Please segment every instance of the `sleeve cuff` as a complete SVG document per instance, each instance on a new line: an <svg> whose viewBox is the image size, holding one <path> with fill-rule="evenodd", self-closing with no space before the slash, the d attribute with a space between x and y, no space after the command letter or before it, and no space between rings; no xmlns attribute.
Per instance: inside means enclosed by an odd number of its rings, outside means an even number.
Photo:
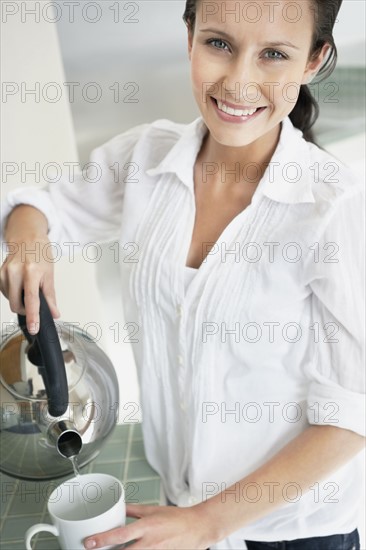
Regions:
<svg viewBox="0 0 366 550"><path fill-rule="evenodd" d="M366 436L366 419L365 395L362 393L357 393L336 385L324 385L316 382L312 382L309 389L309 394L307 408L307 416L309 424L318 425L331 425L353 431L363 436Z"/></svg>
<svg viewBox="0 0 366 550"><path fill-rule="evenodd" d="M51 242L57 242L60 240L61 232L61 226L57 212L48 195L47 191L34 187L22 187L7 194L6 199L2 202L1 211L1 224L0 228L1 232L1 240L5 241L4 232L8 216L15 206L22 204L24 204L35 207L45 215L48 223L48 237Z"/></svg>

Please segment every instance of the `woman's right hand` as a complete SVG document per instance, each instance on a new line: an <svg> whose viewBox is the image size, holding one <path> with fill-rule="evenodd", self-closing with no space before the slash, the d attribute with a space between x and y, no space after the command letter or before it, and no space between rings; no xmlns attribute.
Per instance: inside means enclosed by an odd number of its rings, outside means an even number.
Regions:
<svg viewBox="0 0 366 550"><path fill-rule="evenodd" d="M11 231L15 224L15 210L8 219L6 238L8 245L8 254L0 269L0 290L9 301L11 311L26 316L27 330L32 334L37 334L39 329L39 288L41 288L54 318L58 318L60 314L56 304L56 299L54 285L54 263L50 254L49 240L44 231L42 237L19 238L19 222L16 232ZM32 207L22 206L17 208L16 217L22 220L23 229L20 233L29 235L29 226L24 232L24 226L30 220L44 223L44 215ZM22 290L24 290L24 307L22 301ZM33 223L32 230L35 227Z"/></svg>

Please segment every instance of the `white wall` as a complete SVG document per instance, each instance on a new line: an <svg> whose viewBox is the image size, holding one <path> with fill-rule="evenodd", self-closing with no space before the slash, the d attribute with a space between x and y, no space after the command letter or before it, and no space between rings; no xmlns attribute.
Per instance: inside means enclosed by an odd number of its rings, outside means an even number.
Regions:
<svg viewBox="0 0 366 550"><path fill-rule="evenodd" d="M366 9L366 2L359 0L343 0L343 1L334 30L334 37L338 50L338 66L364 66L366 53L365 48L365 31Z"/></svg>

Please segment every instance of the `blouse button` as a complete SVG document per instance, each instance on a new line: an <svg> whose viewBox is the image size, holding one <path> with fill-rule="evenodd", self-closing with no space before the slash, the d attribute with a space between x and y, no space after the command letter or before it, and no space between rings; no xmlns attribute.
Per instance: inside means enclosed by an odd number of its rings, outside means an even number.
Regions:
<svg viewBox="0 0 366 550"><path fill-rule="evenodd" d="M178 362L180 365L183 365L183 357L180 355L177 356Z"/></svg>
<svg viewBox="0 0 366 550"><path fill-rule="evenodd" d="M196 498L194 497L189 497L188 501L190 505L191 504L194 504L198 502Z"/></svg>
<svg viewBox="0 0 366 550"><path fill-rule="evenodd" d="M177 307L177 313L180 318L182 315L182 310L183 310L181 305L179 304Z"/></svg>

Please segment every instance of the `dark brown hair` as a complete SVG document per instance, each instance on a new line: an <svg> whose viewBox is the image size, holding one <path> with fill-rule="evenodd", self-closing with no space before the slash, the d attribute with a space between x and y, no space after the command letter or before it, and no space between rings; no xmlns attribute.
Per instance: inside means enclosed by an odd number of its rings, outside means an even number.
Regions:
<svg viewBox="0 0 366 550"><path fill-rule="evenodd" d="M324 75L322 79L316 82L320 82L330 76L336 66L337 60L337 50L333 36L333 28L343 0L310 0L315 22L311 48L310 47L309 59L315 59L323 47L327 42L331 47L326 61L317 74L317 76ZM317 102L310 90L309 86L305 84L300 86L300 90L297 102L289 116L294 126L301 130L305 140L312 142L319 146L316 142L311 128L315 123L319 115L319 107ZM182 17L188 28L194 33L196 17L196 12L198 0L186 0L186 5L184 13Z"/></svg>

